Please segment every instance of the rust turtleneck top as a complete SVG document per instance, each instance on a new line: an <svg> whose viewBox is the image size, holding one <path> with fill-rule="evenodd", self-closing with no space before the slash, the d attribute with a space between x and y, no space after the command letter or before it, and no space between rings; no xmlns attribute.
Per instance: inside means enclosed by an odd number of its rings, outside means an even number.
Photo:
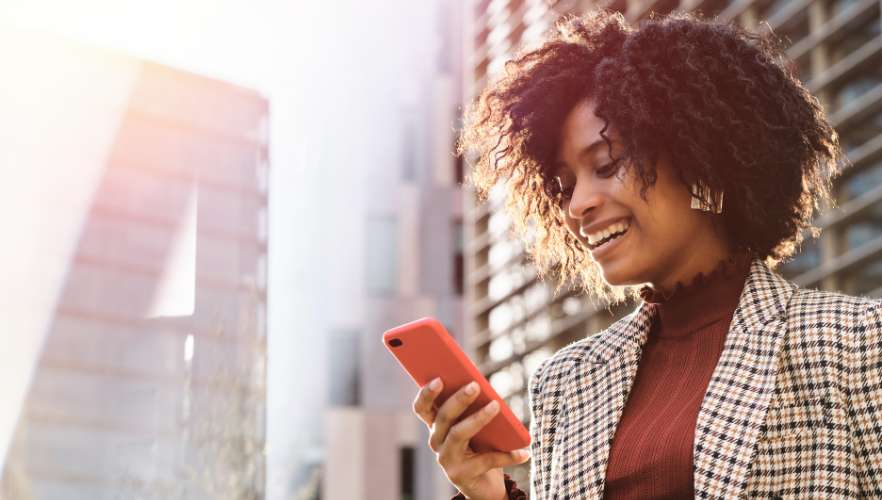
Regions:
<svg viewBox="0 0 882 500"><path fill-rule="evenodd" d="M637 373L611 444L606 472L604 500L647 499L694 499L693 478L693 451L694 431L701 402L722 350L727 332L749 271L751 259L749 255L741 254L722 261L708 274L700 273L687 282L678 281L672 289L661 289L644 286L639 295L653 310L653 323L642 353ZM510 500L526 499L526 495L509 476L505 474L506 487ZM461 500L465 497L460 493L451 500Z"/></svg>
<svg viewBox="0 0 882 500"><path fill-rule="evenodd" d="M748 255L738 255L722 261L707 275L700 273L687 284L680 282L671 290L654 289L647 286L640 290L641 296L654 310L654 320L640 359L638 370L610 447L605 480L604 499L694 499L693 478L693 451L694 433L699 409L709 382L720 356L731 321L749 271L750 261Z"/></svg>

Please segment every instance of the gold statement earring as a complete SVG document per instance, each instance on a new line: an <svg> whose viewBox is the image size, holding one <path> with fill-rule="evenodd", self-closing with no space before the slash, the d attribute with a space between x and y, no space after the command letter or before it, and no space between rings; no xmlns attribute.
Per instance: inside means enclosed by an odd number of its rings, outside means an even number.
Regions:
<svg viewBox="0 0 882 500"><path fill-rule="evenodd" d="M718 214L722 213L724 192L722 191L715 193L703 182L699 180L695 183L691 185L691 192L692 196L690 208L714 213Z"/></svg>

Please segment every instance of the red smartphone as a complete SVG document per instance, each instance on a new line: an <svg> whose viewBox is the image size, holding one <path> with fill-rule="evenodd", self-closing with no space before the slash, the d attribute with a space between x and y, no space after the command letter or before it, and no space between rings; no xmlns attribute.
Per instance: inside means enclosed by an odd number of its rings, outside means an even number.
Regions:
<svg viewBox="0 0 882 500"><path fill-rule="evenodd" d="M498 401L500 410L470 441L471 448L476 452L499 451L507 452L527 447L531 439L528 429L524 426L439 321L429 316L389 329L383 335L383 343L420 388L439 376L443 383L442 392L436 397L436 403L439 407L449 397L465 385L473 380L479 384L480 394L456 421L461 420L482 408L492 400Z"/></svg>

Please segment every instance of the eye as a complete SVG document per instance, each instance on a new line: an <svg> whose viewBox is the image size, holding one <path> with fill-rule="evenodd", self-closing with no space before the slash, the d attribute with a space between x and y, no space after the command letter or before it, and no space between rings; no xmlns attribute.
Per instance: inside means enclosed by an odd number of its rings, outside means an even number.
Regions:
<svg viewBox="0 0 882 500"><path fill-rule="evenodd" d="M621 159L617 159L612 162L604 165L600 167L596 170L597 175L602 178L608 178L613 176L620 168Z"/></svg>

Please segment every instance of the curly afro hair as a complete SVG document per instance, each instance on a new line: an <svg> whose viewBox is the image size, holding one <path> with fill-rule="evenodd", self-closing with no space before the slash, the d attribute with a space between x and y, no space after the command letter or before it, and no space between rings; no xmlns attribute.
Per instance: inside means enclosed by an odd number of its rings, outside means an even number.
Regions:
<svg viewBox="0 0 882 500"><path fill-rule="evenodd" d="M638 287L615 287L606 283L587 249L567 231L560 208L559 187L553 176L560 131L566 116L578 102L588 97L596 101L596 115L606 123L601 135L610 144L606 129L618 131L624 150L624 168L633 169L643 197L655 181L655 161L666 150L681 182L702 181L713 189L725 191L726 207L716 223L736 248L774 267L797 252L806 228L816 237L820 230L810 224L825 202L833 205L831 180L838 173L843 155L837 134L827 120L823 108L788 68L781 41L771 35L752 33L734 24L704 19L693 13L676 12L662 16L653 14L633 29L619 12L601 9L559 19L538 48L524 49L504 66L504 73L481 92L465 111L464 126L457 143L457 154L469 157L473 166L466 179L474 188L480 202L500 180L507 181L505 209L513 221L512 230L524 242L527 255L535 264L541 280L549 273L557 279L555 294L566 284L580 286L589 296L611 303L637 298Z"/></svg>

